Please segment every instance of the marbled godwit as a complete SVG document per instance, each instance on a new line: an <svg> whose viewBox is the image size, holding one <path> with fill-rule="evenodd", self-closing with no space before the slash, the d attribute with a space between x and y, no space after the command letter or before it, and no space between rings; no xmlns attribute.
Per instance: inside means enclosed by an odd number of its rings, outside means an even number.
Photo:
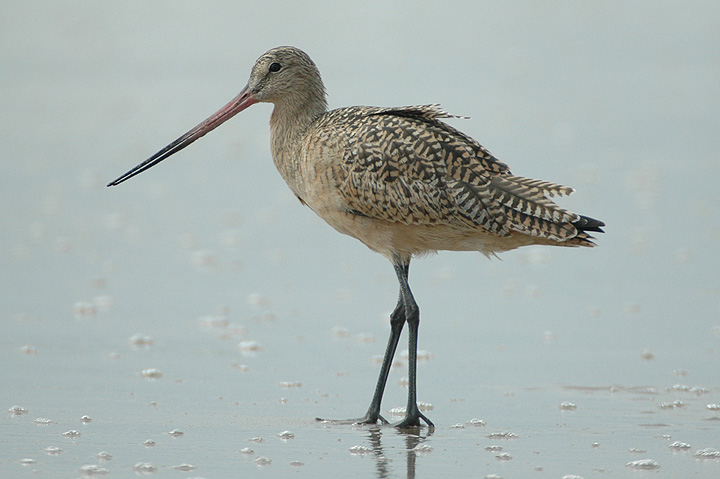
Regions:
<svg viewBox="0 0 720 479"><path fill-rule="evenodd" d="M422 419L429 427L434 425L418 410L416 398L416 358L419 318L419 309L407 284L411 257L440 250L477 251L489 255L527 245L594 246L587 231L602 232L602 222L560 208L548 198L573 193L570 187L511 175L507 165L498 160L476 141L440 120L453 117L435 105L383 108L359 106L327 111L326 93L317 67L306 53L294 47L278 47L265 53L254 63L247 86L231 102L200 124L154 155L108 185L114 186L151 167L184 148L244 109L257 102L274 103L270 122L272 155L276 167L296 197L338 231L356 238L391 261L399 282L399 300L390 318L391 331L375 391L367 412L362 418L340 422L373 424L386 421L380 414L380 406L390 367L404 324L409 328L409 389L406 416L396 427L419 427Z"/></svg>

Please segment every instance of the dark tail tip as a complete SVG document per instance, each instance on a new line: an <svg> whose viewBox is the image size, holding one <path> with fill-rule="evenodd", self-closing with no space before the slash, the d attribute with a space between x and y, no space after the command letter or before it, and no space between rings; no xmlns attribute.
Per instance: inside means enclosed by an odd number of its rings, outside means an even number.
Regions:
<svg viewBox="0 0 720 479"><path fill-rule="evenodd" d="M577 230L582 232L585 231L590 231L595 232L604 233L602 227L606 226L604 222L588 217L581 215L579 220L578 220L572 224L577 228Z"/></svg>

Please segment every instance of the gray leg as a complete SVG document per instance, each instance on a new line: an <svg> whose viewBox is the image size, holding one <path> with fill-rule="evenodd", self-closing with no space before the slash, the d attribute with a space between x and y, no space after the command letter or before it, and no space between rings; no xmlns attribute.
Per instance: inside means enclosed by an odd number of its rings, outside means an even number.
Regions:
<svg viewBox="0 0 720 479"><path fill-rule="evenodd" d="M383 424L389 424L380 414L381 403L392 362L395 354L402 330L406 321L403 296L401 291L399 295L398 302L390 317L390 321L391 331L386 348L374 394L365 416L357 419L341 420L332 420L333 423L348 424L375 424L379 421ZM410 264L401 266L406 276ZM324 420L320 418L315 418L318 420Z"/></svg>
<svg viewBox="0 0 720 479"><path fill-rule="evenodd" d="M402 297L399 297L398 302L390 317L390 321L391 333L386 348L374 394L367 412L365 416L356 422L360 423L375 424L379 419L384 425L389 423L380 415L381 403L392 362L400 337L405 321L404 307Z"/></svg>
<svg viewBox="0 0 720 479"><path fill-rule="evenodd" d="M409 388L406 418L393 426L400 428L415 428L420 426L421 419L431 427L434 427L433 423L419 411L417 405L416 380L417 346L419 319L419 309L408 286L409 260L396 259L393 263L400 285L398 302L390 317L391 333L386 348L374 394L365 416L358 419L342 420L334 420L330 422L344 424L375 424L379 421L383 424L389 424L380 414L381 404L390 369L404 325L407 321L409 332Z"/></svg>
<svg viewBox="0 0 720 479"><path fill-rule="evenodd" d="M406 410L406 417L394 426L399 428L420 427L420 418L430 427L434 427L433 423L418 410L417 403L416 381L417 375L417 349L419 318L419 307L415 301L408 284L408 271L409 263L404 265L396 261L394 266L400 285L400 295L404 305L405 315L405 319L408 325L409 333L409 383L408 400Z"/></svg>

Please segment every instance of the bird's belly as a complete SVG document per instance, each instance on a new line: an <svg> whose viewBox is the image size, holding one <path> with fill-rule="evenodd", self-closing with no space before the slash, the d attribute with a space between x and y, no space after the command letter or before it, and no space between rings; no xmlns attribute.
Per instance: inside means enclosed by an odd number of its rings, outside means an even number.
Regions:
<svg viewBox="0 0 720 479"><path fill-rule="evenodd" d="M499 237L480 228L464 228L445 224L433 225L411 225L372 218L337 209L312 208L318 215L337 231L357 239L373 250L391 259L398 257L405 259L442 250L453 251L478 251L486 255L492 254L513 249L530 243L529 238L524 235L518 235Z"/></svg>

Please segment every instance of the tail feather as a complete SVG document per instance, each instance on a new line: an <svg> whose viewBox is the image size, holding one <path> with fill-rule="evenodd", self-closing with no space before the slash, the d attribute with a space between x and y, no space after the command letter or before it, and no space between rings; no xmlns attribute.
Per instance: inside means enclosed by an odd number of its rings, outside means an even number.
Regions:
<svg viewBox="0 0 720 479"><path fill-rule="evenodd" d="M594 237L587 233L588 231L595 232L604 233L602 227L606 225L604 222L585 216L579 215L579 219L572 223L577 232L576 236L567 243L568 246L582 246L591 247L595 246Z"/></svg>
<svg viewBox="0 0 720 479"><path fill-rule="evenodd" d="M601 221L565 210L552 201L549 197L569 195L573 192L572 188L544 181L525 178L508 174L491 178L486 187L491 194L491 203L501 207L504 218L509 222L509 228L529 235L557 241L561 244L570 245L593 246L592 237L587 232L604 232L601 228L606 225Z"/></svg>
<svg viewBox="0 0 720 479"><path fill-rule="evenodd" d="M573 223L576 229L581 232L586 231L590 231L595 232L604 233L602 227L606 226L604 222L588 217L580 215L578 220Z"/></svg>

